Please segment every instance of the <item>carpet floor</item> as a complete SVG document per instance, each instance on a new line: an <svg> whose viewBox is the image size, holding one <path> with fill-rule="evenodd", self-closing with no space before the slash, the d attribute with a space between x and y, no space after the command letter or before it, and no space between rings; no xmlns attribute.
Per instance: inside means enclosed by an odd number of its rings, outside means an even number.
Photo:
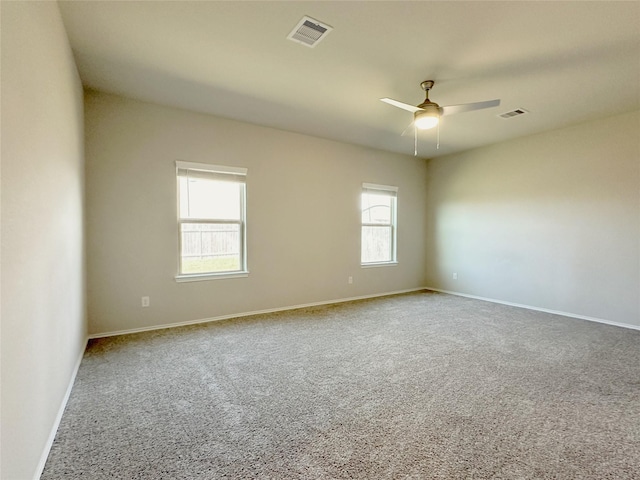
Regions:
<svg viewBox="0 0 640 480"><path fill-rule="evenodd" d="M262 315L90 341L41 479L618 479L640 479L640 331L632 330L433 292L414 293Z"/></svg>

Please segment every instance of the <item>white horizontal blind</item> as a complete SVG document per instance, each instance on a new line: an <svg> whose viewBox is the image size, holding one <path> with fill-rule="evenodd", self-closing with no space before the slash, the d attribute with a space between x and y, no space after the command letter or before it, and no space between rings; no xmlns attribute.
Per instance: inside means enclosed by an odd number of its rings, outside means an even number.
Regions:
<svg viewBox="0 0 640 480"><path fill-rule="evenodd" d="M242 182L246 180L247 169L242 167L232 167L177 161L176 164L178 178L179 177L199 178L203 179L223 181Z"/></svg>
<svg viewBox="0 0 640 480"><path fill-rule="evenodd" d="M396 197L397 195L398 188L394 186L381 185L368 183L363 183L363 193L367 193L379 195L386 195Z"/></svg>

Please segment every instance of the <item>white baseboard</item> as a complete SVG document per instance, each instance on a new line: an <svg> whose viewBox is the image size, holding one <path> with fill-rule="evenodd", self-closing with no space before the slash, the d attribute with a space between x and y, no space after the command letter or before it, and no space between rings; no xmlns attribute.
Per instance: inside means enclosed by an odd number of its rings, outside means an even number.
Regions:
<svg viewBox="0 0 640 480"><path fill-rule="evenodd" d="M150 331L192 325L205 323L255 315L285 311L309 307L341 303L366 299L426 290L424 287L410 289L383 293L323 301L311 303L261 310L236 313L232 314L180 322L153 326L130 329L109 332L90 334L87 338L92 339Z"/></svg>
<svg viewBox="0 0 640 480"><path fill-rule="evenodd" d="M636 330L640 330L640 326L629 324L611 321L603 319L576 314L568 312L554 310L510 302L489 298L452 291L439 289L430 287L426 287L427 290L480 300L500 304L537 311L583 320L610 325L625 328Z"/></svg>
<svg viewBox="0 0 640 480"><path fill-rule="evenodd" d="M68 401L72 391L79 368L85 352L87 339L85 339L85 345L82 349L77 359L70 379L64 396L61 402L60 406L41 456L34 476L34 480L39 480L43 472L51 449L54 441Z"/></svg>

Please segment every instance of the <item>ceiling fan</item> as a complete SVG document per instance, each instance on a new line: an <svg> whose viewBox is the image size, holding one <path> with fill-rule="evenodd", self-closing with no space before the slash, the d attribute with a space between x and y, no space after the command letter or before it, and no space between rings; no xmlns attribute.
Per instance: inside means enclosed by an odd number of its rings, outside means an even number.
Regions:
<svg viewBox="0 0 640 480"><path fill-rule="evenodd" d="M414 106L388 98L381 98L380 100L391 105L408 111L414 113L414 118L413 125L415 129L424 130L432 128L439 124L440 118L442 116L466 112L494 107L500 105L500 100L498 99L480 102L447 106L440 106L429 99L429 92L433 87L435 82L432 80L425 80L420 85L426 94L425 101L417 106Z"/></svg>

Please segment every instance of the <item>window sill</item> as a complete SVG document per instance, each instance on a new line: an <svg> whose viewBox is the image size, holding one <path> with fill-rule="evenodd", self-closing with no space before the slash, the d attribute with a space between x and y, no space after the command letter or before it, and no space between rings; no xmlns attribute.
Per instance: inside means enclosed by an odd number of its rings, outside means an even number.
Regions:
<svg viewBox="0 0 640 480"><path fill-rule="evenodd" d="M389 266L395 266L399 265L397 261L391 261L393 262L389 262L369 263L363 263L361 264L361 268L371 268Z"/></svg>
<svg viewBox="0 0 640 480"><path fill-rule="evenodd" d="M217 273L196 274L176 275L174 280L179 283L190 282L213 280L221 279L238 278L249 277L249 271L237 271L239 272Z"/></svg>

